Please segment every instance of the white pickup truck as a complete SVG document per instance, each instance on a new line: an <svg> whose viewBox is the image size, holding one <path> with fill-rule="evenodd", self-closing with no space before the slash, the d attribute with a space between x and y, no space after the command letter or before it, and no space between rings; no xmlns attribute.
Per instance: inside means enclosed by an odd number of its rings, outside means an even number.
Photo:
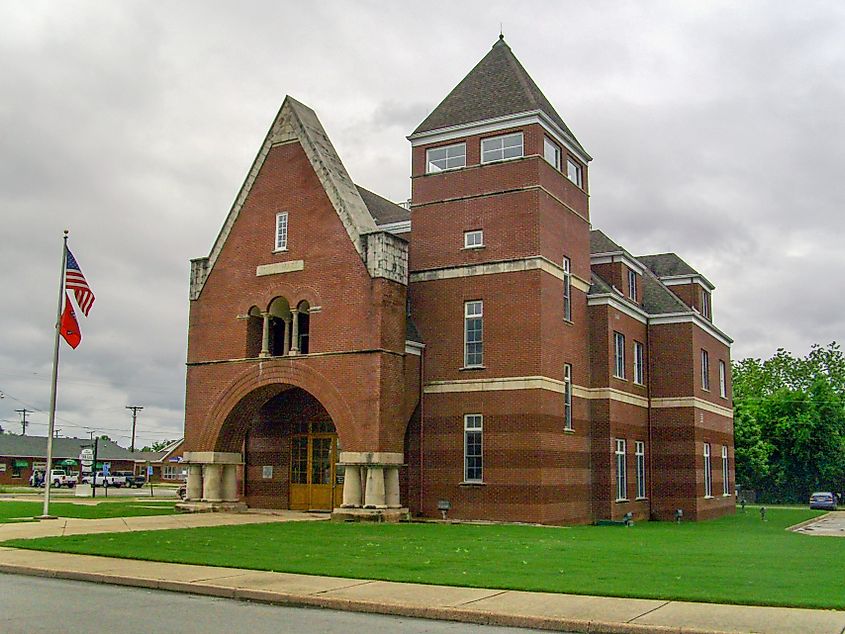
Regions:
<svg viewBox="0 0 845 634"><path fill-rule="evenodd" d="M50 473L50 478L51 486L58 488L64 486L70 488L75 487L78 482L78 474L70 473L62 469L52 469ZM44 473L38 472L30 477L30 486L36 486L36 481L38 485L44 487Z"/></svg>
<svg viewBox="0 0 845 634"><path fill-rule="evenodd" d="M93 482L96 487L111 487L120 488L126 484L126 480L124 476L110 475L104 475L101 471L95 473L93 478L90 473L83 476L81 482L84 484L91 484L93 479Z"/></svg>

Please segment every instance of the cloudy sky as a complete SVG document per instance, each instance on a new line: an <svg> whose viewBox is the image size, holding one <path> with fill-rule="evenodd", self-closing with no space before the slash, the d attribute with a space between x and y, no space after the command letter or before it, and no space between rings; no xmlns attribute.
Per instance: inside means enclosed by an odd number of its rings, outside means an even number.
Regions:
<svg viewBox="0 0 845 634"><path fill-rule="evenodd" d="M396 201L409 197L409 134L495 42L502 22L507 42L594 159L591 166L592 222L635 254L676 251L718 286L713 296L715 322L735 339L733 357L769 356L780 346L804 355L812 343L841 340L845 324L845 250L845 4L838 2L571 2L492 2L183 2L5 0L0 5L0 282L3 304L0 322L0 426L19 433L17 408L32 409L30 434L46 433L62 229L70 229L70 245L98 298L88 318L82 319L83 343L75 352L63 345L57 426L65 436L85 436L92 429L128 445L131 416L124 406L140 404L138 445L181 435L183 413L189 258L206 255L285 93L315 108L354 180Z"/></svg>

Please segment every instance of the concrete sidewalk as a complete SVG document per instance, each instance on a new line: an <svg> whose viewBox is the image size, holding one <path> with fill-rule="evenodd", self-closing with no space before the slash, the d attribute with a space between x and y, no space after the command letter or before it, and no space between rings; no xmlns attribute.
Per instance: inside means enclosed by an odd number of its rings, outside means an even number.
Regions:
<svg viewBox="0 0 845 634"><path fill-rule="evenodd" d="M287 605L304 606L573 632L632 633L659 632L748 632L841 634L845 628L845 612L837 611L741 606L512 591L387 582L140 561L93 556L30 551L0 547L0 571L4 572L71 579L159 589ZM310 514L289 512L278 514L202 514L121 519L123 530L144 530L196 526L318 519ZM84 532L114 532L119 522L111 520L60 520L38 524L54 534L78 534ZM11 534L28 525L0 525L0 540L13 538Z"/></svg>

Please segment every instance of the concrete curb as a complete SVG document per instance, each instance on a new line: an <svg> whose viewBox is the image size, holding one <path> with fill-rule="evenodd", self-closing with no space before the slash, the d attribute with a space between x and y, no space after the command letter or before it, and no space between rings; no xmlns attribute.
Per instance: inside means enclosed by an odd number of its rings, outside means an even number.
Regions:
<svg viewBox="0 0 845 634"><path fill-rule="evenodd" d="M813 518L812 518L788 527L784 530L795 532L806 526L813 524L820 521L825 518L829 517L831 515L831 511L824 514Z"/></svg>
<svg viewBox="0 0 845 634"><path fill-rule="evenodd" d="M669 626L583 620L559 617L500 614L488 611L457 607L418 606L397 604L389 604L308 594L297 594L256 589L216 586L213 581L182 581L162 580L105 573L50 569L26 565L0 563L0 572L162 590L292 607L306 607L470 623L474 624L530 628L541 630L575 632L581 634L731 634L725 631L674 627Z"/></svg>

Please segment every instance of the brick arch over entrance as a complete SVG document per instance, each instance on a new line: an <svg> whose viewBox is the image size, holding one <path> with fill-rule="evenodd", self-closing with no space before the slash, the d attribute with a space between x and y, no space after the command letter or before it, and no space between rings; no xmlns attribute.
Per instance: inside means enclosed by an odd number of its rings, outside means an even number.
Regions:
<svg viewBox="0 0 845 634"><path fill-rule="evenodd" d="M202 447L211 447L214 451L227 452L240 452L244 436L259 409L271 399L292 386L300 388L312 395L327 411L343 441L355 439L356 433L356 423L353 412L340 393L325 376L301 364L280 360L250 366L223 391L210 410L210 416L200 441Z"/></svg>

